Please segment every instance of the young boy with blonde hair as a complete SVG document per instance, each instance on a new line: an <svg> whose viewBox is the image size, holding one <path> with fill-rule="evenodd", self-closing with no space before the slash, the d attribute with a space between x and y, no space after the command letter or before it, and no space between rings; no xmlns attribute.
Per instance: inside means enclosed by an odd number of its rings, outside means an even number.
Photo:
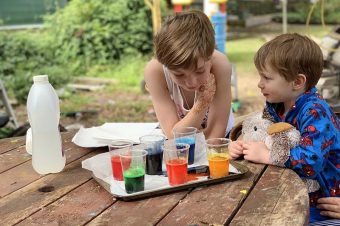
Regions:
<svg viewBox="0 0 340 226"><path fill-rule="evenodd" d="M231 67L226 56L215 49L214 29L209 19L203 12L197 11L189 11L175 14L167 19L154 39L155 57L146 65L144 75L147 89L150 93L157 118L163 131L168 138L173 138L172 129L178 127L195 127L204 132L206 138L219 137L224 137L231 129L233 120L231 112L231 88L230 84L231 76Z"/></svg>
<svg viewBox="0 0 340 226"><path fill-rule="evenodd" d="M322 73L323 65L323 57L320 47L308 37L296 34L283 34L264 44L257 52L254 59L256 67L260 75L258 86L266 100L265 114L271 117L273 122L287 122L294 126L301 134L301 139L297 146L289 150L288 158L280 163L293 170L302 178L314 182L309 186L310 208L310 222L319 221L329 219L320 214L320 210L316 208L318 198L325 197L340 197L340 191L340 123L338 118L327 103L317 92L316 85ZM273 164L270 160L270 153L264 142L244 142L240 140L230 144L230 152L233 159L243 155L245 159L258 163Z"/></svg>

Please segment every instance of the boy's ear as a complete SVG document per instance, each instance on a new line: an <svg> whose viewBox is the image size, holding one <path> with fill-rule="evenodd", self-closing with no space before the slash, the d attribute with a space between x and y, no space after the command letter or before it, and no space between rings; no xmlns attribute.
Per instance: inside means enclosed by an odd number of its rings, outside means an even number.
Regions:
<svg viewBox="0 0 340 226"><path fill-rule="evenodd" d="M306 81L306 76L303 74L298 74L296 78L293 83L293 88L296 90L303 89L305 87Z"/></svg>

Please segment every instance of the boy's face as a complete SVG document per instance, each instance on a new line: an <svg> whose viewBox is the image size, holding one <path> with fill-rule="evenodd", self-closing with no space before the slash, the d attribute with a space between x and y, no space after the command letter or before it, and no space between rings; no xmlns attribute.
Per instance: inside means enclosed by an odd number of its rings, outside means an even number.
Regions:
<svg viewBox="0 0 340 226"><path fill-rule="evenodd" d="M259 71L260 76L260 80L258 84L258 86L261 90L261 92L268 102L273 103L287 103L291 102L294 98L293 91L293 81L289 82L282 76L268 65L267 64L265 70L261 71Z"/></svg>
<svg viewBox="0 0 340 226"><path fill-rule="evenodd" d="M201 86L207 82L207 79L211 72L211 67L212 65L211 60L205 61L202 58L198 60L196 69L183 69L169 70L172 80L178 85L184 89L188 91L198 91Z"/></svg>

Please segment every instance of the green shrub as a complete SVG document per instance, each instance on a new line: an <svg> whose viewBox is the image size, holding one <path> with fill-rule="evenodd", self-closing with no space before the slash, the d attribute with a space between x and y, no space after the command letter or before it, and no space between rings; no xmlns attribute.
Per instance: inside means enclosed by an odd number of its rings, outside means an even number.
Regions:
<svg viewBox="0 0 340 226"><path fill-rule="evenodd" d="M294 2L287 4L288 10L287 18L289 23L294 23L305 24L309 13L311 9L312 5L309 0L305 0L294 3ZM340 23L340 0L326 0L324 6L324 17L325 23L330 24L336 24ZM321 24L321 6L319 2L315 7L310 19L310 24ZM273 18L274 21L281 22L282 20L282 16L283 15L279 14Z"/></svg>
<svg viewBox="0 0 340 226"><path fill-rule="evenodd" d="M66 61L80 59L86 67L95 64L107 64L119 59L126 53L138 52L143 54L151 52L152 48L152 30L151 13L145 4L143 0L118 0L114 1L104 0L72 0L64 9L60 9L54 14L45 18L48 25L50 34L55 38L54 42L57 46L56 55Z"/></svg>
<svg viewBox="0 0 340 226"><path fill-rule="evenodd" d="M124 55L142 56L150 54L152 50L152 32L151 11L142 0L72 0L64 9L59 9L53 14L45 17L45 29L38 31L12 32L0 32L0 79L4 80L7 88L21 103L25 102L32 83L32 76L40 74L48 74L51 84L56 88L63 86L76 74L93 74L86 71L96 65L109 69L108 75L112 71L110 67L124 61ZM136 85L137 77L140 73L133 73L127 85ZM131 66L124 63L125 68Z"/></svg>
<svg viewBox="0 0 340 226"><path fill-rule="evenodd" d="M36 33L32 32L13 32L15 33L0 32L0 77L5 83L5 85L9 92L14 95L17 100L21 103L26 102L27 95L32 82L31 83L33 75L48 74L51 83L56 89L62 86L70 80L70 71L69 66L60 64L58 60L54 55L54 48L52 40L46 34L39 32Z"/></svg>

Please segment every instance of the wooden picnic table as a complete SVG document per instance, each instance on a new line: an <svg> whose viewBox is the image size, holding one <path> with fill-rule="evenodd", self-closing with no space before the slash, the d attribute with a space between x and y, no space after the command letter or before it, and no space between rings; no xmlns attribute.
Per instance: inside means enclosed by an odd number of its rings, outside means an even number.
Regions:
<svg viewBox="0 0 340 226"><path fill-rule="evenodd" d="M25 137L5 139L0 140L0 225L97 225L230 225L304 225L308 224L309 206L307 191L303 183L295 173L289 169L250 163L244 160L238 162L247 166L250 170L242 178L217 184L190 189L135 201L126 202L117 200L93 179L91 172L81 168L82 161L97 154L107 151L107 148L81 148L71 142L74 132L63 133L63 145L67 159L67 164L61 173L44 175L37 174L32 168L31 157L25 150Z"/></svg>

